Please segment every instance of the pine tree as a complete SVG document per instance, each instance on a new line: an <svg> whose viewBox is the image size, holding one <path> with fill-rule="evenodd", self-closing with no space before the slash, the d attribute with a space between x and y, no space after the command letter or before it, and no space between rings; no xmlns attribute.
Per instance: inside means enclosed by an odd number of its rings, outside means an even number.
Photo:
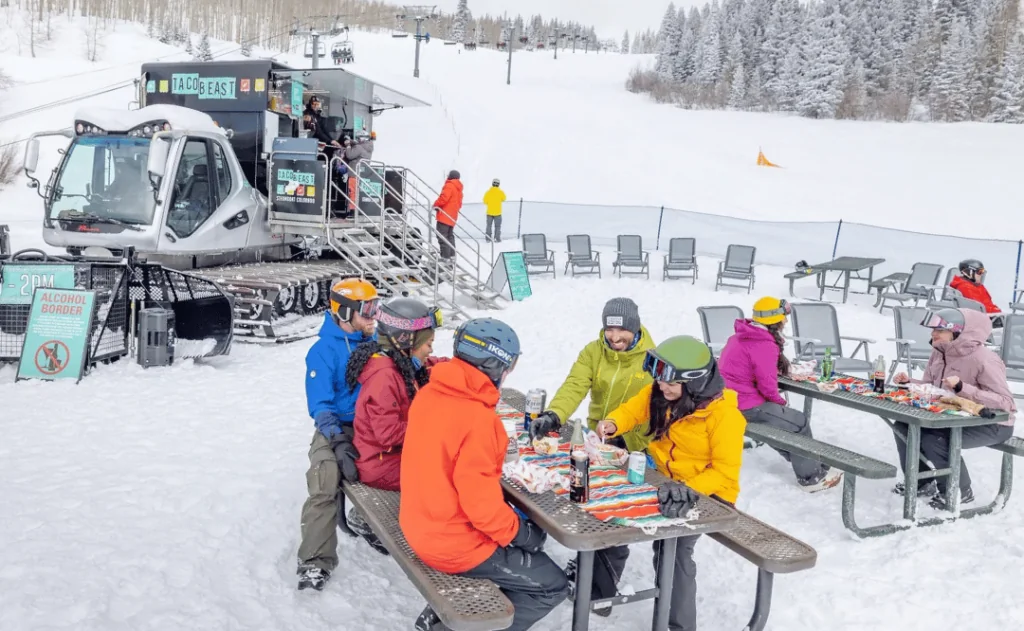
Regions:
<svg viewBox="0 0 1024 631"><path fill-rule="evenodd" d="M660 75L667 78L671 77L673 68L675 64L675 58L678 54L678 48L681 34L678 25L678 17L674 4L670 2L660 26L657 37L657 54L655 66L655 71Z"/></svg>
<svg viewBox="0 0 1024 631"><path fill-rule="evenodd" d="M796 104L797 110L805 116L816 118L833 118L842 99L845 83L845 68L849 60L849 52L846 41L845 19L840 10L839 0L826 0L815 8L815 16L811 19L804 54L806 62L800 87L800 96Z"/></svg>
<svg viewBox="0 0 1024 631"><path fill-rule="evenodd" d="M678 51L672 71L672 76L674 80L681 83L689 81L696 69L696 58L701 20L696 9L691 9L689 16L683 19L684 10L680 8L680 16L682 33L678 47Z"/></svg>
<svg viewBox="0 0 1024 631"><path fill-rule="evenodd" d="M455 42L461 43L465 43L466 37L467 27L472 20L472 15L468 7L468 0L459 0L456 11L452 27L452 37Z"/></svg>
<svg viewBox="0 0 1024 631"><path fill-rule="evenodd" d="M200 42L196 50L196 59L200 61L207 62L212 61L213 59L208 33L203 32Z"/></svg>
<svg viewBox="0 0 1024 631"><path fill-rule="evenodd" d="M953 20L950 26L949 36L942 48L931 91L932 115L938 119L954 122L968 120L970 113L971 59L972 45L970 32L966 19L958 17Z"/></svg>
<svg viewBox="0 0 1024 631"><path fill-rule="evenodd" d="M746 90L746 105L748 109L763 110L764 106L763 80L761 74L760 66L755 66Z"/></svg>
<svg viewBox="0 0 1024 631"><path fill-rule="evenodd" d="M713 85L718 82L722 74L722 59L720 37L720 14L717 3L713 3L708 18L702 26L701 35L696 54L694 79L696 83L707 86Z"/></svg>
<svg viewBox="0 0 1024 631"><path fill-rule="evenodd" d="M1014 36L1005 53L1001 72L996 82L994 93L991 99L991 111L987 119L992 122L1024 124L1024 36L1018 34Z"/></svg>
<svg viewBox="0 0 1024 631"><path fill-rule="evenodd" d="M184 50L186 54L192 55L195 59L195 51L193 47L191 36L190 35L185 38L185 46Z"/></svg>
<svg viewBox="0 0 1024 631"><path fill-rule="evenodd" d="M746 74L744 62L744 50L743 39L741 31L737 30L730 43L727 64L730 74L730 91L728 101L728 106L735 109L743 107L746 95Z"/></svg>
<svg viewBox="0 0 1024 631"><path fill-rule="evenodd" d="M836 113L838 118L859 119L866 115L868 102L867 83L864 62L858 56L847 74L847 80L842 101Z"/></svg>
<svg viewBox="0 0 1024 631"><path fill-rule="evenodd" d="M628 29L624 34L621 44L621 54L630 54L630 41Z"/></svg>

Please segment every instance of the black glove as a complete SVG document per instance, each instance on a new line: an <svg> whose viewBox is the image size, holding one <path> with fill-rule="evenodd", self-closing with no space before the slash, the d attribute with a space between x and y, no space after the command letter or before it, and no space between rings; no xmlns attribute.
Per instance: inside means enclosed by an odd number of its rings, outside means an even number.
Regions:
<svg viewBox="0 0 1024 631"><path fill-rule="evenodd" d="M697 493L681 482L672 481L662 484L659 488L658 493L659 509L662 515L669 518L680 518L685 517L691 508L697 503L698 497Z"/></svg>
<svg viewBox="0 0 1024 631"><path fill-rule="evenodd" d="M332 438L330 444L335 454L341 474L344 480L351 482L358 482L359 478L356 463L359 456L358 452L349 436L343 432L337 435Z"/></svg>
<svg viewBox="0 0 1024 631"><path fill-rule="evenodd" d="M520 548L532 554L540 552L547 538L547 533L529 519L519 516L519 528L517 533L509 545Z"/></svg>
<svg viewBox="0 0 1024 631"><path fill-rule="evenodd" d="M559 417L553 412L549 410L542 413L535 419L531 423L529 432L531 439L543 438L552 432L558 432L561 425Z"/></svg>
<svg viewBox="0 0 1024 631"><path fill-rule="evenodd" d="M988 419L995 418L997 414L1001 410L990 409L992 408L984 407L979 412L979 416Z"/></svg>

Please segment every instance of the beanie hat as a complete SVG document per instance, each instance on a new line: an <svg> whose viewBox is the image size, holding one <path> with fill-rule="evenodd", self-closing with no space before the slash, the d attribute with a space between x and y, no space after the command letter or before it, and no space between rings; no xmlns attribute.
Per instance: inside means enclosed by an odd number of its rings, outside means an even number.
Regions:
<svg viewBox="0 0 1024 631"><path fill-rule="evenodd" d="M638 307L634 301L628 298L613 298L605 304L602 314L602 322L603 328L614 327L622 328L635 334L639 333L641 325Z"/></svg>

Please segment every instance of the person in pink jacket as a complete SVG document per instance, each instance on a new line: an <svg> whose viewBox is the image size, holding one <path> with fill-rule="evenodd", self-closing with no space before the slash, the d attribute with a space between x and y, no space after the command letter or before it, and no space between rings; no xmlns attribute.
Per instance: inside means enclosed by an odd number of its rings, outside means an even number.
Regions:
<svg viewBox="0 0 1024 631"><path fill-rule="evenodd" d="M933 350L921 379L912 379L902 372L893 376L894 383L926 383L952 391L957 395L993 410L1007 411L1011 414L1006 422L962 428L962 449L985 447L1004 442L1012 436L1016 405L1006 379L1006 368L1000 357L984 345L992 332L992 322L985 313L968 309L943 309L927 312L921 324L932 329L931 344ZM923 428L921 432L921 454L938 468L948 468L949 430ZM918 497L931 497L930 504L937 509L944 508L947 476L923 481L918 486ZM961 458L960 471L961 503L968 503L974 500L970 476L965 463ZM894 423L894 432L902 468L906 466L905 441L907 427L904 423ZM905 492L904 485L898 483L893 492L902 496Z"/></svg>
<svg viewBox="0 0 1024 631"><path fill-rule="evenodd" d="M770 297L764 297L755 302L752 319L737 319L734 326L735 334L730 337L721 353L718 365L727 387L738 392L738 404L748 423L764 423L780 429L813 438L808 417L801 412L788 406L778 389L778 377L789 373L789 362L783 353L784 343L782 332L791 309L786 300ZM778 450L791 464L799 485L804 491L815 492L836 486L842 478L842 473L816 461Z"/></svg>

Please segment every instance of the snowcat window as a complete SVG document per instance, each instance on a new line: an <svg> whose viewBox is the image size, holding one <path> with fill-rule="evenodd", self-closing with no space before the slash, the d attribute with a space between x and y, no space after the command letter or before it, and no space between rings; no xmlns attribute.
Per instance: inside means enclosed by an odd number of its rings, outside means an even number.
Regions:
<svg viewBox="0 0 1024 631"><path fill-rule="evenodd" d="M210 178L211 168L208 144L206 140L193 138L186 141L175 177L173 194L167 220L167 226L180 238L191 236L215 211L213 188Z"/></svg>
<svg viewBox="0 0 1024 631"><path fill-rule="evenodd" d="M143 225L152 223L155 209L151 187L146 170L150 140L146 138L106 135L102 136L80 136L73 141L62 164L52 191L48 212L49 219L74 218L75 214L88 213L129 223Z"/></svg>
<svg viewBox="0 0 1024 631"><path fill-rule="evenodd" d="M233 183L229 163L225 156L224 151L219 143L213 143L213 154L217 183L217 197L215 207L223 203L229 196L231 192Z"/></svg>

